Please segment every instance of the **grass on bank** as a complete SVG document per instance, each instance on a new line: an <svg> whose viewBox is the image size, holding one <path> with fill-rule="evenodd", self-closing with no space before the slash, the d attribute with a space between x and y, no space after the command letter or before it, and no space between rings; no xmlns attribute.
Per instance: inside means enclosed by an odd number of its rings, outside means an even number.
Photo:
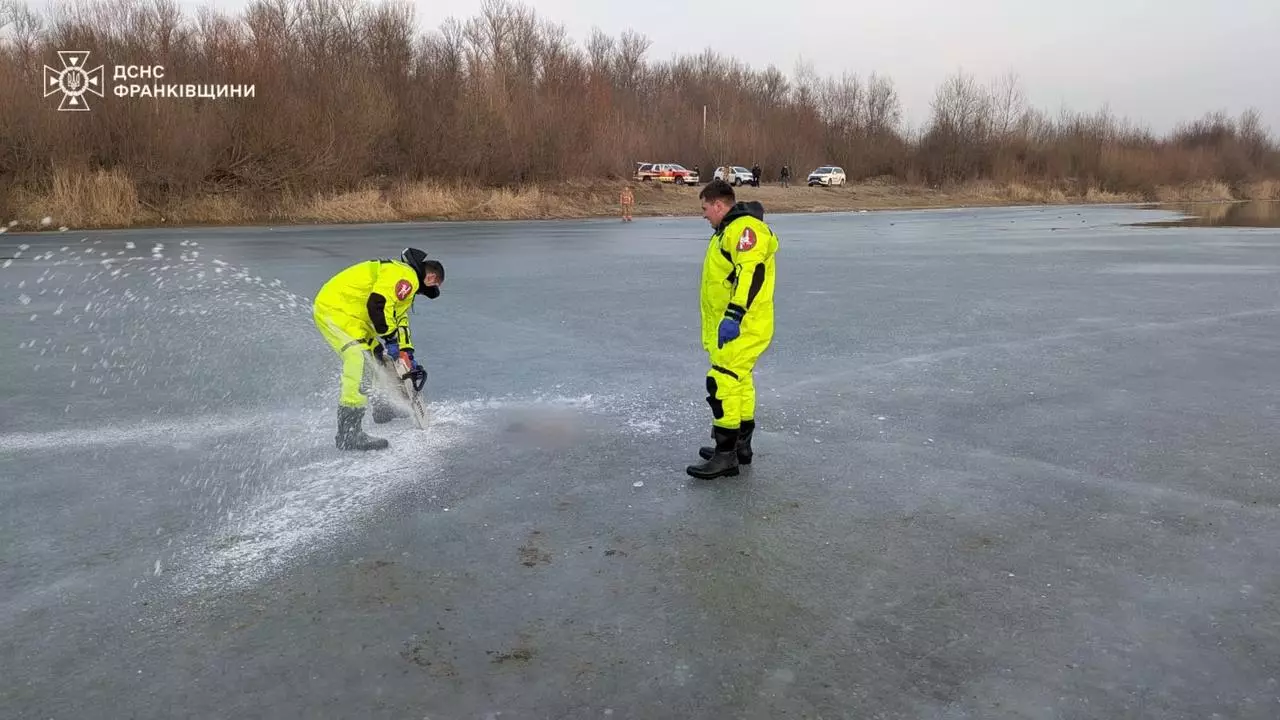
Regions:
<svg viewBox="0 0 1280 720"><path fill-rule="evenodd" d="M625 181L572 181L515 188L491 188L432 182L398 182L349 191L265 198L255 194L212 194L170 198L158 204L142 201L135 182L120 170L80 172L57 169L44 188L16 188L0 199L0 227L15 221L14 230L60 228L110 228L152 226L386 222L420 220L519 220L606 217L619 215L619 193ZM1224 182L1198 182L1176 187L1161 186L1144 193L1113 193L1092 186L1083 188L1045 184L976 182L940 187L911 185L891 180L873 180L838 188L776 185L737 188L739 199L761 201L769 213L1045 204L1280 200L1280 179L1252 182L1234 190ZM649 183L633 183L636 216L684 216L699 215L698 188Z"/></svg>

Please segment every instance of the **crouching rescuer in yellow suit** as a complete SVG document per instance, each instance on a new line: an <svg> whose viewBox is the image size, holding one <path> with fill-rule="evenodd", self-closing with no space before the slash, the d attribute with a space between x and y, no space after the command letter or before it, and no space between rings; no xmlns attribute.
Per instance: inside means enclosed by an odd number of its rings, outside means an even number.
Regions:
<svg viewBox="0 0 1280 720"><path fill-rule="evenodd" d="M755 428L756 394L752 374L757 360L771 343L774 331L775 255L779 244L776 236L763 220L764 210L759 202L736 203L734 189L722 180L714 180L701 191L703 215L714 229L703 263L701 287L701 337L711 363L706 379L707 401L713 414L712 435L716 445L699 449L704 462L686 468L689 475L703 479L738 475L740 464L750 464L752 459L751 438Z"/></svg>
<svg viewBox="0 0 1280 720"><path fill-rule="evenodd" d="M445 270L440 262L427 259L427 253L414 248L406 248L398 259L377 259L360 262L341 271L322 286L314 301L313 316L319 331L342 360L341 390L338 411L336 446L344 450L370 450L387 448L388 440L365 434L361 425L369 399L362 390L366 353L373 353L376 359L406 357L414 373L415 385L425 381L426 372L415 359L408 314L418 293L433 299L439 296ZM395 416L390 407L375 406L374 422L386 422Z"/></svg>

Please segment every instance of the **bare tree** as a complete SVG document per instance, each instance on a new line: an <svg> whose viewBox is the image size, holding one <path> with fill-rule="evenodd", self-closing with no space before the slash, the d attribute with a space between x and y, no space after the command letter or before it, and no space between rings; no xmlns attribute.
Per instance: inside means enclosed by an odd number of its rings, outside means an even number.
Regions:
<svg viewBox="0 0 1280 720"><path fill-rule="evenodd" d="M901 121L901 103L891 78L872 74L868 80L864 97L864 109L862 113L867 133L873 137L886 137L896 132Z"/></svg>
<svg viewBox="0 0 1280 720"><path fill-rule="evenodd" d="M998 138L1007 138L1016 130L1019 122L1026 111L1027 102L1020 78L1016 72L1010 71L995 79L990 85L988 91L991 101L993 132Z"/></svg>
<svg viewBox="0 0 1280 720"><path fill-rule="evenodd" d="M1012 72L985 82L959 71L938 86L928 123L918 131L904 127L901 101L891 79L880 74L820 76L811 62L800 61L789 76L772 66L757 70L726 46L659 61L647 59L651 40L632 30L613 37L596 28L581 43L527 6L507 0L487 0L473 18L447 21L419 36L409 0L255 0L234 16L202 8L189 20L176 0L84 0L35 12L17 0L0 1L0 188L45 187L55 171L111 169L127 174L148 203L200 192L234 193L248 201L268 203L272 197L420 178L499 184L628 175L636 160L675 161L710 169L719 164L761 162L769 174L785 163L799 173L820 164L842 164L854 178L877 175L932 182L986 178L1083 185L1146 192L1156 185L1203 179L1280 178L1280 149L1255 109L1236 117L1213 112L1160 137L1101 111L1052 113L1030 107L1020 79ZM97 103L92 124L56 112L39 91L41 67L68 46L121 62L164 64L168 82L254 83L258 96L238 102L192 98Z"/></svg>
<svg viewBox="0 0 1280 720"><path fill-rule="evenodd" d="M4 46L5 35L12 44L16 62L24 79L29 80L34 77L34 61L38 51L42 37L46 30L43 19L24 4L19 4L18 0L3 0L0 4L0 47Z"/></svg>
<svg viewBox="0 0 1280 720"><path fill-rule="evenodd" d="M615 50L615 40L606 34L598 28L594 28L587 42L587 51L592 74L598 78L604 78L611 75Z"/></svg>

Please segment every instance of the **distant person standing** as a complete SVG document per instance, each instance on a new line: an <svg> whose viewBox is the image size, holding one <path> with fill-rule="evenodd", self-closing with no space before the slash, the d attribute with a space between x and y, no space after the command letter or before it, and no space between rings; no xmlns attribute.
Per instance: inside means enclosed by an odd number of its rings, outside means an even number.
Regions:
<svg viewBox="0 0 1280 720"><path fill-rule="evenodd" d="M781 169L780 175L781 183L784 188L789 187L789 182L791 173L788 165L784 165Z"/></svg>
<svg viewBox="0 0 1280 720"><path fill-rule="evenodd" d="M625 222L632 222L632 209L634 202L634 196L630 184L625 184L621 192L620 201L622 208L622 220Z"/></svg>
<svg viewBox="0 0 1280 720"><path fill-rule="evenodd" d="M753 183L754 186L758 187L760 184L762 172L761 168L758 163L754 164L752 169Z"/></svg>

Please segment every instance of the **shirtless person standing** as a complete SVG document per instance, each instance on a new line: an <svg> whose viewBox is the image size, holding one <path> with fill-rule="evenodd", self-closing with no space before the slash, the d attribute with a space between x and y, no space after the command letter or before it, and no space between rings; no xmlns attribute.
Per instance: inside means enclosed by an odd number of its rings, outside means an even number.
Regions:
<svg viewBox="0 0 1280 720"><path fill-rule="evenodd" d="M620 199L622 207L622 221L627 222L633 221L631 213L634 202L634 198L632 190L629 184L624 186L621 192Z"/></svg>

